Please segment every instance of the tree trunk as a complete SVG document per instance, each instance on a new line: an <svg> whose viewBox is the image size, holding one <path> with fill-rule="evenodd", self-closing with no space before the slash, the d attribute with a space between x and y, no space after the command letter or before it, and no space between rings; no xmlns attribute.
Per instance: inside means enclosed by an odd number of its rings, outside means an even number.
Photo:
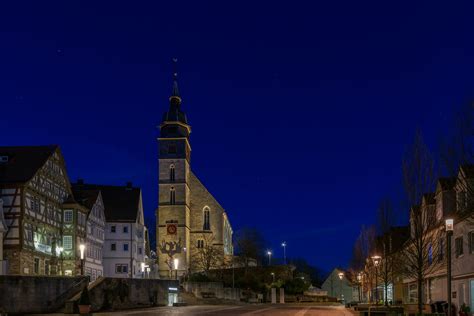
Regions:
<svg viewBox="0 0 474 316"><path fill-rule="evenodd" d="M423 281L422 276L419 276L417 281L418 285L418 313L421 314L422 314L423 310L423 296L422 298L423 293L423 289L422 284L423 286Z"/></svg>

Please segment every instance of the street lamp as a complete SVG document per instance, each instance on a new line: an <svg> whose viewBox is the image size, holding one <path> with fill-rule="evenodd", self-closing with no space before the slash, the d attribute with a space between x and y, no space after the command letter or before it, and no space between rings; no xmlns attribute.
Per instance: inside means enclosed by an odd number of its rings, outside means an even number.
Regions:
<svg viewBox="0 0 474 316"><path fill-rule="evenodd" d="M85 246L84 244L80 244L79 246L80 252L81 268L81 275L84 275L84 256Z"/></svg>
<svg viewBox="0 0 474 316"><path fill-rule="evenodd" d="M377 269L381 262L381 256L375 255L371 257L373 262L373 264L375 268L375 291L376 305L378 305L378 291L377 289L378 269Z"/></svg>
<svg viewBox="0 0 474 316"><path fill-rule="evenodd" d="M180 259L176 258L173 260L174 266L175 271L176 269L176 280L178 277L178 270L179 260Z"/></svg>
<svg viewBox="0 0 474 316"><path fill-rule="evenodd" d="M145 278L145 263L143 262L142 261L141 266L142 278Z"/></svg>
<svg viewBox="0 0 474 316"><path fill-rule="evenodd" d="M281 245L283 247L284 261L285 266L286 264L286 247L287 245L285 240Z"/></svg>
<svg viewBox="0 0 474 316"><path fill-rule="evenodd" d="M267 262L269 262L268 265L270 266L271 265L271 261L272 251L268 250L267 253L269 261Z"/></svg>
<svg viewBox="0 0 474 316"><path fill-rule="evenodd" d="M56 249L56 253L59 258L60 262L60 275L64 274L63 273L63 255L62 255L64 248L62 247L57 247Z"/></svg>
<svg viewBox="0 0 474 316"><path fill-rule="evenodd" d="M361 302L362 301L361 296L361 290L362 276L362 272L360 272L357 274L358 288L359 302Z"/></svg>
<svg viewBox="0 0 474 316"><path fill-rule="evenodd" d="M446 224L447 246L447 288L448 310L448 316L451 316L451 277L452 279L451 272L451 236L453 235L454 225L454 220L452 219L446 219L445 224Z"/></svg>
<svg viewBox="0 0 474 316"><path fill-rule="evenodd" d="M341 303L343 303L342 285L342 281L344 276L344 274L345 273L342 272L338 273L338 276L340 280L340 295Z"/></svg>
<svg viewBox="0 0 474 316"><path fill-rule="evenodd" d="M275 273L272 272L271 275L272 275L273 283L275 283Z"/></svg>

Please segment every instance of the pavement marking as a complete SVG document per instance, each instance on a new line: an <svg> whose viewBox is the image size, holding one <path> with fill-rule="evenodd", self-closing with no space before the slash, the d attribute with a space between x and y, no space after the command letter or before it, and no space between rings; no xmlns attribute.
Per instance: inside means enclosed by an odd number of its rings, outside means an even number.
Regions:
<svg viewBox="0 0 474 316"><path fill-rule="evenodd" d="M311 308L312 307L308 307L306 308L305 308L297 312L294 316L304 316L306 312L308 312Z"/></svg>
<svg viewBox="0 0 474 316"><path fill-rule="evenodd" d="M272 310L276 308L277 307L270 307L266 308L260 309L253 311L242 314L243 315L253 315L266 311Z"/></svg>

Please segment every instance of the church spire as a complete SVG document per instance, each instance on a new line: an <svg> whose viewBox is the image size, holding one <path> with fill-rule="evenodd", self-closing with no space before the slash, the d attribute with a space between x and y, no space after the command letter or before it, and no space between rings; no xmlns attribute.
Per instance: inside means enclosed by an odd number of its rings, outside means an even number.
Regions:
<svg viewBox="0 0 474 316"><path fill-rule="evenodd" d="M173 102L174 99L177 103L178 106L181 102L181 97L180 97L178 85L177 80L178 75L177 70L177 58L173 58L173 80L172 93L170 97L170 101Z"/></svg>

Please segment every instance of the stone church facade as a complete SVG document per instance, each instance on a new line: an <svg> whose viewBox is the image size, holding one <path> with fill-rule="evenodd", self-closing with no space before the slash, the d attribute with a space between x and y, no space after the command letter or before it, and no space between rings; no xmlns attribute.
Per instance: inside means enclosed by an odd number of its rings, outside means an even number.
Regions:
<svg viewBox="0 0 474 316"><path fill-rule="evenodd" d="M203 270L203 261L207 261L210 252L213 258L210 268L222 267L233 257L232 234L232 228L225 210L200 181L191 169L191 147L189 137L191 132L191 128L184 113L181 108L182 101L179 92L175 73L174 77L172 94L169 99L170 103L168 111L164 113L162 122L160 126L159 149L159 181L158 208L156 213L157 227L157 250L159 274L164 278L181 276L187 273L201 271Z"/></svg>

